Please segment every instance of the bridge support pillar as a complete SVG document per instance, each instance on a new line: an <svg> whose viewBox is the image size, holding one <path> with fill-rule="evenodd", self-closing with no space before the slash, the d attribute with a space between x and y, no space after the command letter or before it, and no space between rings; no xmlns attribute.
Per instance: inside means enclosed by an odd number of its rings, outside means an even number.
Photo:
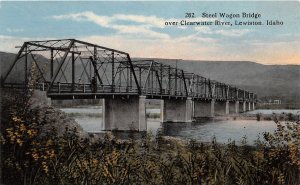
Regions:
<svg viewBox="0 0 300 185"><path fill-rule="evenodd" d="M238 111L239 109L239 113L243 113L244 108L243 105L244 105L243 101L240 101L239 103L239 107Z"/></svg>
<svg viewBox="0 0 300 185"><path fill-rule="evenodd" d="M192 121L194 114L194 106L193 108L194 104L192 98L188 97L186 101L186 122L192 122Z"/></svg>
<svg viewBox="0 0 300 185"><path fill-rule="evenodd" d="M238 114L239 112L239 101L236 101L235 104L235 112L234 113Z"/></svg>
<svg viewBox="0 0 300 185"><path fill-rule="evenodd" d="M251 102L246 103L248 104L248 111L251 111L252 110L251 103Z"/></svg>
<svg viewBox="0 0 300 185"><path fill-rule="evenodd" d="M190 122L192 121L193 113L193 102L191 98L187 98L186 100L173 100L175 99L164 100L163 105L163 113L162 118L163 122Z"/></svg>
<svg viewBox="0 0 300 185"><path fill-rule="evenodd" d="M194 117L214 117L215 113L215 101L214 99L210 101L195 101L194 104Z"/></svg>
<svg viewBox="0 0 300 185"><path fill-rule="evenodd" d="M164 100L160 100L160 118L161 122L164 122Z"/></svg>
<svg viewBox="0 0 300 185"><path fill-rule="evenodd" d="M253 101L252 106L252 110L255 110L255 103Z"/></svg>
<svg viewBox="0 0 300 185"><path fill-rule="evenodd" d="M244 101L243 104L243 112L246 112L247 111L246 106L246 101Z"/></svg>
<svg viewBox="0 0 300 185"><path fill-rule="evenodd" d="M145 131L147 130L146 117L146 103L145 105L146 97L144 96L138 96L140 97L135 96L137 97L124 98L118 97L105 99L103 103L103 116L104 130L132 130Z"/></svg>
<svg viewBox="0 0 300 185"><path fill-rule="evenodd" d="M230 111L229 108L230 110L230 102L227 100L225 104L225 110L226 108L225 113L227 115L228 115Z"/></svg>
<svg viewBox="0 0 300 185"><path fill-rule="evenodd" d="M236 103L234 102L227 101L229 102L229 114L233 114L236 113Z"/></svg>
<svg viewBox="0 0 300 185"><path fill-rule="evenodd" d="M215 115L226 115L227 109L227 101L216 101L215 104Z"/></svg>

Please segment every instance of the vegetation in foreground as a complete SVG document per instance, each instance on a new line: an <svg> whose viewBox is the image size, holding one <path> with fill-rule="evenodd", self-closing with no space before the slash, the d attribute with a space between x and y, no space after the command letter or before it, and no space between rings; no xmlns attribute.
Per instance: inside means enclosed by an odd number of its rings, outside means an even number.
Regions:
<svg viewBox="0 0 300 185"><path fill-rule="evenodd" d="M231 185L238 184L270 184L274 185L285 184L295 185L299 183L299 169L300 165L299 154L299 147L300 135L299 122L289 122L283 123L277 122L277 131L273 134L265 133L263 141L258 141L255 147L247 146L245 141L243 146L238 146L233 142L226 145L221 145L214 141L209 144L199 143L192 141L187 145L174 141L167 141L158 135L156 139L146 136L138 141L131 140L123 141L113 139L108 135L103 139L96 142L90 142L90 138L82 139L78 136L76 129L72 130L66 129L63 135L58 135L54 127L47 132L42 129L46 121L39 113L39 109L31 109L28 103L28 96L14 97L2 101L1 134L1 167L3 184L42 184L46 185L61 184L170 184L213 184L220 185L227 184Z"/></svg>

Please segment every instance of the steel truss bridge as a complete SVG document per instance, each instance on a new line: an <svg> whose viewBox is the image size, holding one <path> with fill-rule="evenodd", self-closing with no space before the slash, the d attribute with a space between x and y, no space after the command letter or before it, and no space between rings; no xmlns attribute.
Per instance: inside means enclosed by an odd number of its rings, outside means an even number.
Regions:
<svg viewBox="0 0 300 185"><path fill-rule="evenodd" d="M253 93L221 82L215 81L193 73L188 72L173 66L158 62L154 60L131 60L130 55L128 53L74 39L66 39L62 40L56 40L34 41L24 42L19 51L13 63L1 80L2 87L7 88L24 88L28 83L34 79L37 83L36 88L47 92L48 96L54 99L71 99L98 98L121 95L121 96L142 95L151 99L184 98L190 97L195 100L239 101L253 102L257 102L257 96Z"/></svg>

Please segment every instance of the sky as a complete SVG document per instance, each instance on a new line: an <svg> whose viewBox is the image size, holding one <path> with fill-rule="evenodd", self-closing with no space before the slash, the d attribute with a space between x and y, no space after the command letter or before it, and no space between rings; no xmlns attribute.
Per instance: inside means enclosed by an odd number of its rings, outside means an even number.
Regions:
<svg viewBox="0 0 300 185"><path fill-rule="evenodd" d="M18 49L14 46L20 46L24 41L73 38L116 49L129 53L131 57L143 57L198 60L229 61L251 61L263 64L300 64L300 2L227 2L223 1L215 2L199 2L195 1L183 2L129 2L125 1L105 2L97 2L93 1L85 2L80 1L66 2L55 2L51 1L37 2L0 1L0 51L17 53ZM216 21L229 22L234 25L222 26L218 25L182 26L183 25L171 26L164 24L168 22L179 22L183 20L190 21ZM255 25L241 26L235 25L235 21L242 22L261 21L263 25ZM260 18L242 18L242 12L260 14ZM237 18L221 18L219 13L236 14L241 16ZM284 25L266 25L266 20L282 21ZM202 13L213 14L217 13L217 17L202 17ZM186 18L186 13L194 13L195 18Z"/></svg>

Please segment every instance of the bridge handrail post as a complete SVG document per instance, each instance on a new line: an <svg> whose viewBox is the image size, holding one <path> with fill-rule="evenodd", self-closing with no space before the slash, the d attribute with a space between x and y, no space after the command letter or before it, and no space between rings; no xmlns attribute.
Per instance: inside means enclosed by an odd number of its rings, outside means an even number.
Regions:
<svg viewBox="0 0 300 185"><path fill-rule="evenodd" d="M60 93L60 82L58 82L58 93Z"/></svg>

